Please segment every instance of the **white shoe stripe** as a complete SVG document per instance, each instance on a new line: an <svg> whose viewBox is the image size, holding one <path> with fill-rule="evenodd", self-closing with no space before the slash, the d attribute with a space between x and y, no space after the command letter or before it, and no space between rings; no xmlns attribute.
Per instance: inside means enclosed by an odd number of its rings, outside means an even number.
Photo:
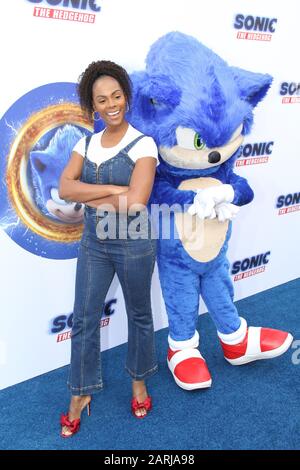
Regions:
<svg viewBox="0 0 300 470"><path fill-rule="evenodd" d="M177 365L186 359L193 358L199 358L203 359L199 350L197 349L186 349L175 353L169 361L169 367L173 374Z"/></svg>
<svg viewBox="0 0 300 470"><path fill-rule="evenodd" d="M261 333L261 327L249 327L248 330L248 336L247 347L246 351L245 356L253 356L261 353L260 341Z"/></svg>
<svg viewBox="0 0 300 470"><path fill-rule="evenodd" d="M290 346L293 340L293 336L289 333L284 343L279 347L275 349L269 351L261 352L255 356L242 356L241 358L233 359L229 359L225 357L226 360L233 365L241 365L246 364L253 361L264 359L269 359L277 357L286 352Z"/></svg>

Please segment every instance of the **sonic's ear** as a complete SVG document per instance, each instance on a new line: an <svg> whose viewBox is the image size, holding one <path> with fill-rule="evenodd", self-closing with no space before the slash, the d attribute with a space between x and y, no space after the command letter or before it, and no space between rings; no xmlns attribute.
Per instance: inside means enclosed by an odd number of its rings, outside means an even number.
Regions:
<svg viewBox="0 0 300 470"><path fill-rule="evenodd" d="M131 79L133 84L133 109L139 110L143 118L148 120L160 116L170 114L175 107L180 103L181 94L181 90L175 83L175 82L165 75L150 75L145 72L136 72L131 75Z"/></svg>
<svg viewBox="0 0 300 470"><path fill-rule="evenodd" d="M31 168L35 171L40 174L43 173L46 168L47 165L43 162L43 158L44 156L42 152L34 151L33 150L30 154L30 158Z"/></svg>
<svg viewBox="0 0 300 470"><path fill-rule="evenodd" d="M251 72L246 70L235 67L231 67L231 71L233 72L234 78L240 90L240 94L241 98L250 103L254 107L264 98L267 92L271 85L273 79L270 75Z"/></svg>

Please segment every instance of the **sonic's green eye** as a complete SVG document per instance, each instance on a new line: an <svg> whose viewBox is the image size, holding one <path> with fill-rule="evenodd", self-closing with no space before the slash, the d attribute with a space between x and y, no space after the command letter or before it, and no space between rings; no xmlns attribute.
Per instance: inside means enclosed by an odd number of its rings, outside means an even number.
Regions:
<svg viewBox="0 0 300 470"><path fill-rule="evenodd" d="M201 137L200 133L195 132L195 130L191 128L187 128L179 126L176 129L176 137L178 146L188 150L197 151L206 149L206 145L205 141Z"/></svg>
<svg viewBox="0 0 300 470"><path fill-rule="evenodd" d="M196 150L200 150L204 148L205 147L205 143L201 137L199 133L195 133L194 140L194 146Z"/></svg>

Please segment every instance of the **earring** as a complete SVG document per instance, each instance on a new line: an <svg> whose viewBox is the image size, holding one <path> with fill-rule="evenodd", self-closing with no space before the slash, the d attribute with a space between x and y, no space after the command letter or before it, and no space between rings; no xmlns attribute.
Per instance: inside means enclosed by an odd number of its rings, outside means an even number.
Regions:
<svg viewBox="0 0 300 470"><path fill-rule="evenodd" d="M128 103L127 101L126 108L126 113L130 111L130 108Z"/></svg>
<svg viewBox="0 0 300 470"><path fill-rule="evenodd" d="M93 120L96 121L100 121L101 119L98 112L93 111L92 116Z"/></svg>

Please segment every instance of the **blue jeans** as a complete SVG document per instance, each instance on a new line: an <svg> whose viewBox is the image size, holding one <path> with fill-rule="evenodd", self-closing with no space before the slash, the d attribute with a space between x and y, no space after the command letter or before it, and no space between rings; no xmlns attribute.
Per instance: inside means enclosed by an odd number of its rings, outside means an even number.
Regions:
<svg viewBox="0 0 300 470"><path fill-rule="evenodd" d="M102 379L100 353L100 319L106 295L116 272L120 282L124 296L128 321L128 350L126 364L126 368L131 377L136 380L142 380L153 374L157 369L154 341L154 333L150 294L152 277L155 261L156 241L149 238L145 239L111 239L101 240L97 237L96 230L98 219L95 208L85 207L85 227L80 245L77 266L74 313L71 340L71 363L68 384L73 395L83 395L92 394L100 390L103 386Z"/></svg>

